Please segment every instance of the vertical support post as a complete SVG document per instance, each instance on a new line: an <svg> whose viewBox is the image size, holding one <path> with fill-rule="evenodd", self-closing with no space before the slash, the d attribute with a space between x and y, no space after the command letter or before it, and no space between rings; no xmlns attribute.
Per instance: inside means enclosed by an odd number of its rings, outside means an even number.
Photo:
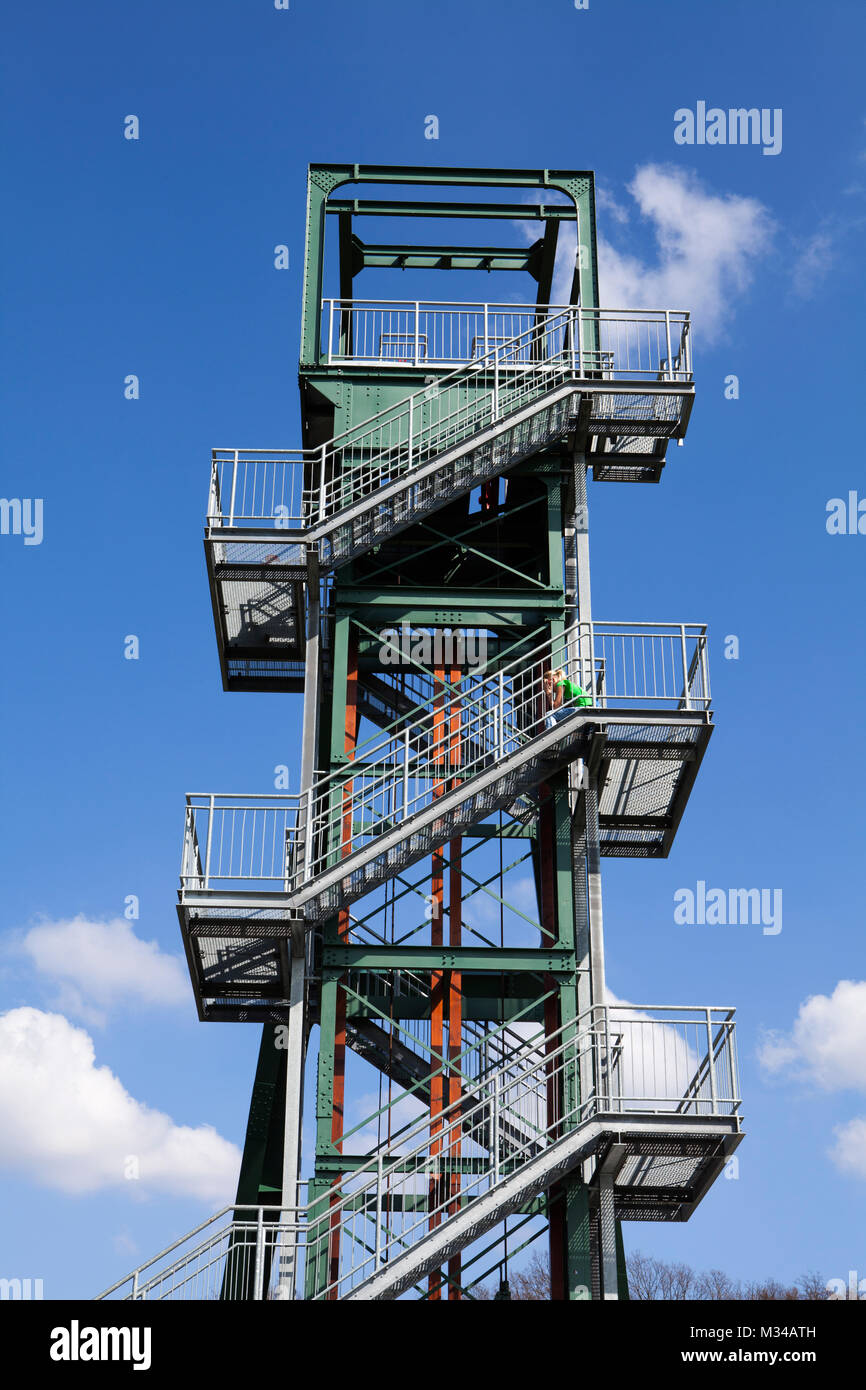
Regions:
<svg viewBox="0 0 866 1390"><path fill-rule="evenodd" d="M301 1125L303 1102L304 1046L304 1004L306 965L302 929L294 932L290 950L286 954L290 977L286 1047L286 1097L282 1179L282 1208L287 1217L287 1239L280 1252L279 1298L286 1300L294 1299L297 1255Z"/></svg>
<svg viewBox="0 0 866 1390"><path fill-rule="evenodd" d="M328 300L329 306L329 318L328 341L326 359L330 366L333 340L334 299L332 298ZM342 301L340 301L340 312L342 317L343 308Z"/></svg>
<svg viewBox="0 0 866 1390"><path fill-rule="evenodd" d="M689 685L689 674L685 628L685 624L680 624L680 644L682 665L683 681L683 706L688 711L691 707Z"/></svg>
<svg viewBox="0 0 866 1390"><path fill-rule="evenodd" d="M492 422L498 421L499 415L499 354L497 349L494 355L494 382L492 402L492 411L491 418Z"/></svg>
<svg viewBox="0 0 866 1390"><path fill-rule="evenodd" d="M414 342L414 364L416 367L420 365L420 340L419 329L420 307L420 302L416 300L414 303L415 323Z"/></svg>
<svg viewBox="0 0 866 1390"><path fill-rule="evenodd" d="M239 450L234 451L232 478L232 483L230 499L230 507L228 524L231 529L234 525L237 477L239 462Z"/></svg>
<svg viewBox="0 0 866 1390"><path fill-rule="evenodd" d="M665 323L666 345L667 357L666 361L667 369L665 374L667 379L673 379L673 367L672 346L671 331L670 312L667 308L664 312L665 316Z"/></svg>
<svg viewBox="0 0 866 1390"><path fill-rule="evenodd" d="M488 315L488 304L485 302L483 306L483 349L482 356L486 356L489 350L489 338Z"/></svg>
<svg viewBox="0 0 866 1390"><path fill-rule="evenodd" d="M383 1202L383 1158L381 1148L377 1155L377 1172L375 1218L375 1268L378 1269L382 1258L382 1224Z"/></svg>
<svg viewBox="0 0 866 1390"><path fill-rule="evenodd" d="M254 1260L253 1295L253 1301L261 1301L263 1293L264 1257L264 1238L263 1209L261 1205L257 1207L255 1251Z"/></svg>
<svg viewBox="0 0 866 1390"><path fill-rule="evenodd" d="M505 695L504 686L504 672L500 671L499 676L498 719L498 756L501 761L505 754L505 731L504 714Z"/></svg>
<svg viewBox="0 0 866 1390"><path fill-rule="evenodd" d="M711 1108L711 1114L715 1115L718 1109L713 1051L712 1019L710 1008L706 1008L706 1026L708 1046L708 1069L710 1086Z"/></svg>
<svg viewBox="0 0 866 1390"><path fill-rule="evenodd" d="M501 1074L499 1068L494 1071L490 1111L491 1109L491 1136L493 1147L493 1175L494 1185L498 1184L500 1180L501 1155L500 1150L500 1116L501 1094Z"/></svg>
<svg viewBox="0 0 866 1390"><path fill-rule="evenodd" d="M326 496L326 445L322 444L320 452L319 467L320 471L319 488L319 512L318 517L314 519L321 522L325 518Z"/></svg>
<svg viewBox="0 0 866 1390"><path fill-rule="evenodd" d="M211 855L212 833L213 822L215 813L215 798L214 794L210 794L209 798L208 817L208 823L203 887L207 891L209 884Z"/></svg>
<svg viewBox="0 0 866 1390"><path fill-rule="evenodd" d="M602 1296L605 1301L618 1299L617 1249L613 1175L609 1170L599 1176L600 1265L601 1269Z"/></svg>
<svg viewBox="0 0 866 1390"><path fill-rule="evenodd" d="M706 634L704 630L699 637L701 673L701 690L703 702L703 707L705 710L709 709L711 696L709 675L707 659L707 649Z"/></svg>
<svg viewBox="0 0 866 1390"><path fill-rule="evenodd" d="M604 1005L606 1001L601 874L600 856L597 776L587 777L587 785L584 791L586 815L587 863L587 891L589 916L591 997L593 1005Z"/></svg>
<svg viewBox="0 0 866 1390"><path fill-rule="evenodd" d="M404 734L403 767L403 795L402 818L404 822L408 815L409 793L409 743L410 737L409 726L407 725Z"/></svg>

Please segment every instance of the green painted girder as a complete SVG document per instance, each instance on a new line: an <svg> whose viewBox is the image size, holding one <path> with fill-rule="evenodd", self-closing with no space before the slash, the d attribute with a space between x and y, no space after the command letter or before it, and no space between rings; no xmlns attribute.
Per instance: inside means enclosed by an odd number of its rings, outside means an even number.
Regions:
<svg viewBox="0 0 866 1390"><path fill-rule="evenodd" d="M422 970L493 971L568 974L577 975L577 960L574 950L543 947L538 949L464 946L458 947L411 946L395 949L390 946L364 945L324 946L322 959L323 967L330 971L349 969L384 971L404 969Z"/></svg>
<svg viewBox="0 0 866 1390"><path fill-rule="evenodd" d="M381 610L392 610L396 621L421 624L452 626L457 625L480 626L514 625L514 615L529 610L537 622L539 610L561 617L565 607L565 597L561 587L555 586L528 589L465 590L450 588L438 590L432 587L424 593L398 586L370 589L359 586L335 586L335 612L363 616L365 609L377 610L377 622L382 615ZM463 622L470 615L473 623ZM529 626L524 621L519 626Z"/></svg>
<svg viewBox="0 0 866 1390"><path fill-rule="evenodd" d="M502 997L500 980L490 983L488 994L475 996L465 989L472 977L467 977L461 989L463 1018L469 1021L496 1024L506 1022L519 1017L521 1021L543 1022L543 1002L535 997ZM368 994L365 1003L353 998L347 1002L347 1017L364 1019L369 1018L399 1021L420 1020L430 1018L432 1002L415 996L404 996L389 994L376 995Z"/></svg>
<svg viewBox="0 0 866 1390"><path fill-rule="evenodd" d="M376 199L333 200L327 207L328 214L350 214L354 216L408 216L511 220L554 221L574 221L577 215L573 207L560 204L517 204L429 201L407 202Z"/></svg>
<svg viewBox="0 0 866 1390"><path fill-rule="evenodd" d="M339 182L357 182L414 184L434 186L441 185L454 185L502 186L561 187L564 181L593 176L584 172L537 169L521 169L450 166L403 166L372 164L346 163L337 165L316 163L310 165L310 170L325 172L338 176Z"/></svg>
<svg viewBox="0 0 866 1390"><path fill-rule="evenodd" d="M316 1163L317 1170L321 1173L350 1173L363 1169L370 1164L370 1155L347 1155L335 1154L331 1156L320 1155ZM438 1165L441 1171L475 1174L484 1172L487 1168L487 1161L479 1157L459 1157L443 1155ZM408 1158L405 1162L388 1162L388 1173L417 1173L417 1163Z"/></svg>
<svg viewBox="0 0 866 1390"><path fill-rule="evenodd" d="M356 275L366 268L423 269L458 269L490 271L524 271L537 280L540 276L543 241L539 240L526 248L441 245L388 245L363 243L358 237L352 237L352 274Z"/></svg>

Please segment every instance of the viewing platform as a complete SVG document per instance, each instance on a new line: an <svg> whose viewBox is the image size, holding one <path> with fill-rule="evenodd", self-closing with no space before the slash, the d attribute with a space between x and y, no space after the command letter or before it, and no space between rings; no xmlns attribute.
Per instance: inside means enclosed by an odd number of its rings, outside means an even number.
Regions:
<svg viewBox="0 0 866 1390"><path fill-rule="evenodd" d="M268 1018L287 996L287 941L304 933L304 923L330 917L453 836L467 834L493 811L537 811L538 787L577 759L599 773L599 845L602 856L659 858L668 855L712 730L706 630L701 624L575 623L561 635L502 663L467 672L460 686L401 719L398 730L378 734L357 749L353 760L336 771L318 774L310 791L277 796L192 795L188 797L178 911L201 1017L226 1017L225 1009ZM580 683L591 705L564 707L556 720L546 714L545 676L558 668Z"/></svg>
<svg viewBox="0 0 866 1390"><path fill-rule="evenodd" d="M597 480L658 482L668 442L685 436L694 393L689 315L670 311L610 311L567 307L413 305L328 301L329 360L382 369L433 360L442 372L369 419L313 449L214 449L207 510L205 545L224 689L299 690L303 672L304 588L309 554L328 572L388 540L544 448L582 448Z"/></svg>

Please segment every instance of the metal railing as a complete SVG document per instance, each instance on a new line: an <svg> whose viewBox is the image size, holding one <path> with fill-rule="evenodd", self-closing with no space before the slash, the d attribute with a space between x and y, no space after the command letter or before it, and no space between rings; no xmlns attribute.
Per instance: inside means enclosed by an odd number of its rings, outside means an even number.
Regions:
<svg viewBox="0 0 866 1390"><path fill-rule="evenodd" d="M459 686L449 686L407 718L399 729L374 736L356 749L353 759L338 771L317 775L309 792L279 796L238 796L210 793L188 795L181 881L183 888L213 890L244 880L264 891L293 891L394 828L406 825L448 791L460 786L470 795L472 778L528 746L537 736L588 709L634 711L709 711L711 703L705 625L579 622L501 666L468 671ZM546 687L549 674L555 671L582 688L588 705L579 706L569 697L552 713Z"/></svg>
<svg viewBox="0 0 866 1390"><path fill-rule="evenodd" d="M487 1072L437 1115L425 1114L367 1155L362 1166L343 1176L326 1195L295 1209L273 1207L227 1208L109 1288L100 1298L152 1299L179 1298L343 1298L367 1278L411 1250L468 1204L492 1197L491 1218L495 1219L495 1189L506 1179L517 1174L592 1120L652 1119L673 1139L684 1119L734 1119L741 1109L733 1011L727 1007L595 1006L551 1034L539 1031L502 1064Z"/></svg>
<svg viewBox="0 0 866 1390"><path fill-rule="evenodd" d="M565 384L580 381L646 383L689 383L692 379L688 315L664 311L615 311L552 308L549 313L506 340L494 333L485 351L367 420L311 450L217 449L213 451L207 517L209 528L314 529L331 521L335 526L343 509L366 496L374 507L378 491ZM612 397L605 409L617 411Z"/></svg>
<svg viewBox="0 0 866 1390"><path fill-rule="evenodd" d="M520 337L528 338L537 328L543 328L546 353L555 359L568 347L568 324L573 321L576 335L585 343L584 369L653 380L659 372L668 372L670 380L690 380L691 366L690 321L688 312L667 310L610 310L561 305L507 304L478 302L373 300L328 298L322 301L322 353L327 364L342 362L387 367L449 366L472 361L498 348L506 359L516 360L508 344Z"/></svg>

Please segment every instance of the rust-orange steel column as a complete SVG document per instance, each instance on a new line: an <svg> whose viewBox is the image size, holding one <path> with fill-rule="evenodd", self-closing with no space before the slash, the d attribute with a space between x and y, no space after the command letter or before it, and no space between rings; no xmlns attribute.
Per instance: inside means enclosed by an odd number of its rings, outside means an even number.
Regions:
<svg viewBox="0 0 866 1390"><path fill-rule="evenodd" d="M462 1050L462 976L459 970L448 971L448 1061L455 1069L448 1072L448 1104L454 1108L449 1111L449 1118L452 1122L461 1113L457 1104L462 1096L462 1079L458 1059ZM460 947L462 940L462 838L451 839L449 846L449 945ZM451 785L456 787L461 763L461 708L459 699L452 698L449 740L451 768L455 775ZM448 1300L460 1301L461 1254L459 1252L450 1258L448 1265ZM454 1200L449 1205L449 1215L456 1215L460 1207L459 1196L462 1183L461 1174L455 1167L450 1176L450 1194ZM459 1161L462 1150L460 1129L456 1129L449 1156ZM456 691L460 687L461 671L456 669L451 671L451 682Z"/></svg>
<svg viewBox="0 0 866 1390"><path fill-rule="evenodd" d="M346 1038L346 995L342 981L337 985L331 1131L332 1139L338 1151L342 1153L344 1125ZM344 749L351 760L354 756L358 738L359 718L357 699L358 674L357 638L351 635L348 643ZM353 823L353 781L344 785L342 800L341 852L344 858L351 852ZM339 1220L336 1212L332 1219L329 1248L329 1281L332 1291L329 1297L336 1298L339 1274L340 1242ZM350 915L347 909L341 909L338 915L338 933L341 939L348 942L350 938ZM332 1207L336 1205L338 1199L336 1195L331 1200Z"/></svg>
<svg viewBox="0 0 866 1390"><path fill-rule="evenodd" d="M442 1142L439 1137L442 1127L441 1113L446 1103L445 1075L440 1060L444 1046L444 976L442 970L431 971L431 1047L433 1072L430 1095L430 1148L431 1160L441 1156ZM443 946L444 855L440 846L432 853L431 890L431 946ZM437 772L445 773L446 741L446 695L444 689L445 669L436 669L433 675L443 692L435 698L434 709L432 759ZM442 1192L441 1175L434 1166L429 1185L430 1230L441 1222L441 1213L436 1210L440 1205ZM436 1301L441 1299L441 1271L435 1271L429 1278L429 1299ZM433 797L440 797L445 791L445 780L437 780L433 790Z"/></svg>

